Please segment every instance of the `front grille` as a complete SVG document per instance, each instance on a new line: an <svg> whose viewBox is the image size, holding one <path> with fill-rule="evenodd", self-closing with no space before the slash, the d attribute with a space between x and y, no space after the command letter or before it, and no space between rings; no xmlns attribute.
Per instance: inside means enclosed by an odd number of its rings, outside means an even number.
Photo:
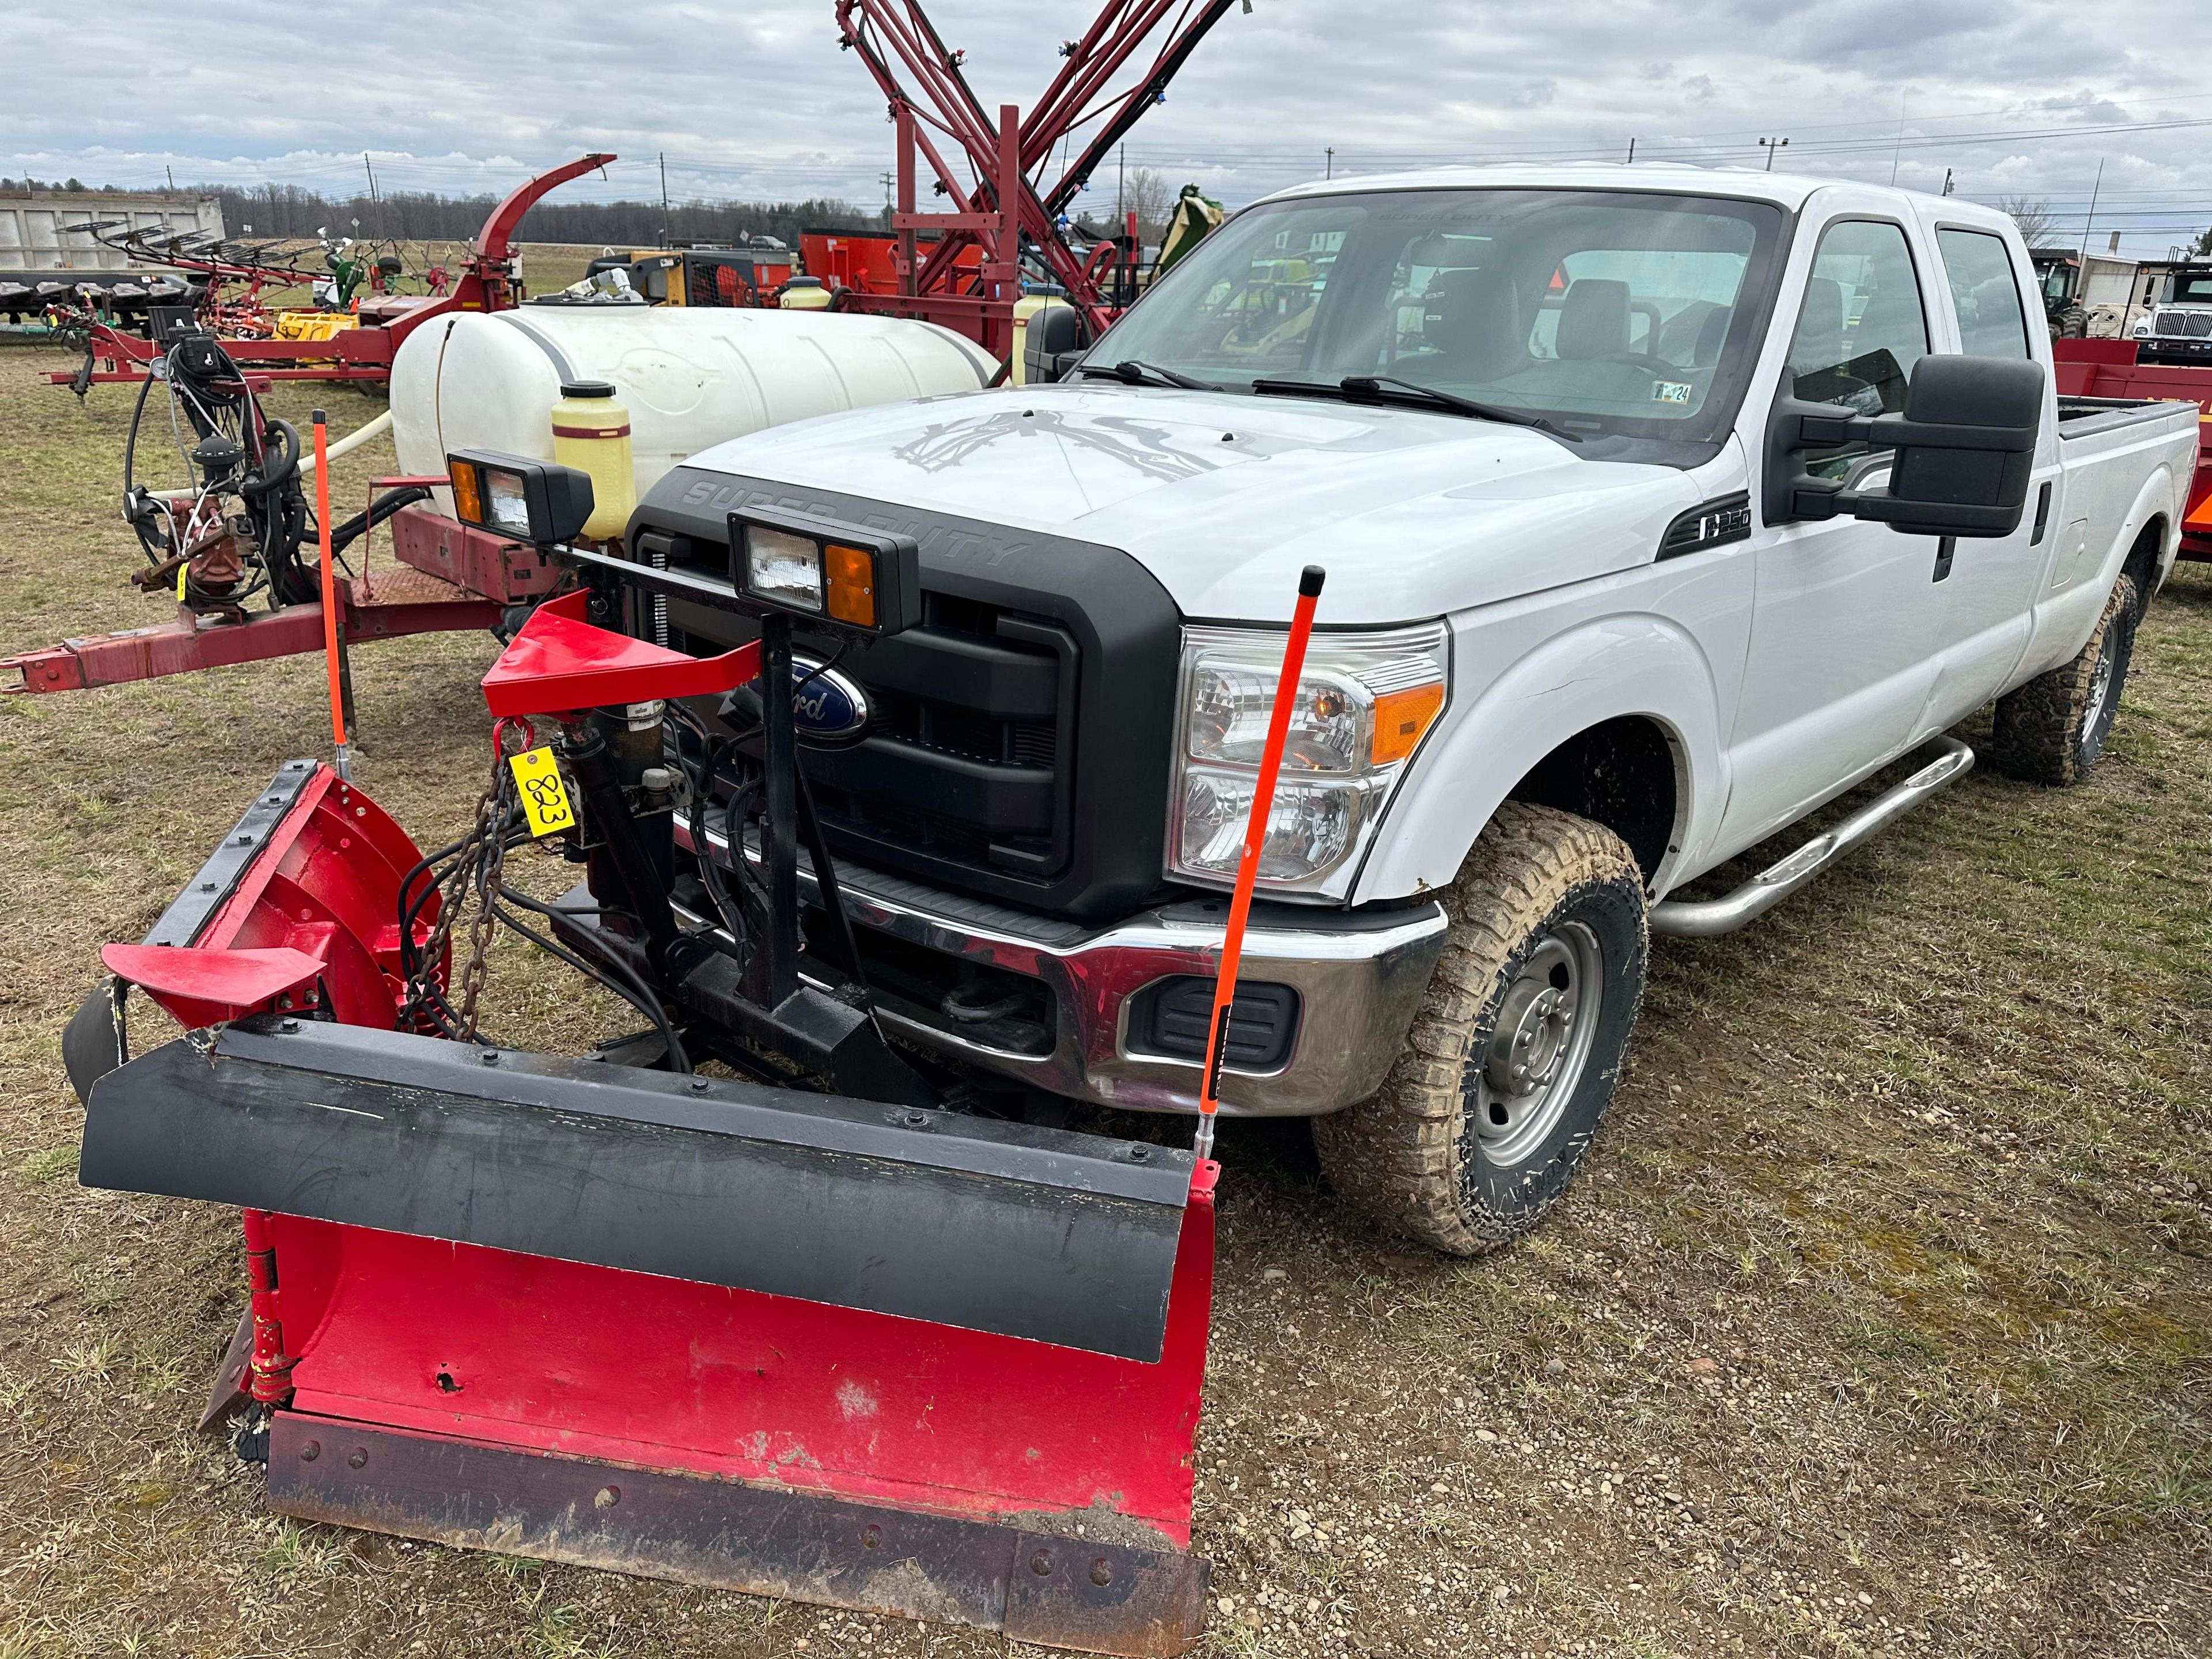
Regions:
<svg viewBox="0 0 2212 1659"><path fill-rule="evenodd" d="M2154 334L2192 337L2212 337L2212 311L2191 310L2168 310L2157 313L2154 325Z"/></svg>
<svg viewBox="0 0 2212 1659"><path fill-rule="evenodd" d="M679 466L653 489L632 526L637 551L723 586L727 581L727 510L749 500L774 500L823 517L899 531L917 539L922 576L922 621L901 635L848 647L837 665L871 705L862 737L842 748L801 744L800 761L832 848L866 865L1036 911L1077 919L1115 915L1159 889L1181 617L1162 587L1138 562L1113 549L817 490L800 497L745 478ZM732 609L672 598L668 614L682 648L707 655L756 635L757 625ZM836 642L799 629L795 650L820 661L833 655Z"/></svg>
<svg viewBox="0 0 2212 1659"><path fill-rule="evenodd" d="M806 752L802 758L826 819L852 840L926 849L934 858L1045 879L1066 869L1073 842L1064 769L1074 755L1079 647L1066 631L1047 620L925 592L921 627L847 654L844 671L866 691L873 711L866 738L855 748ZM803 647L825 655L832 644L800 636Z"/></svg>

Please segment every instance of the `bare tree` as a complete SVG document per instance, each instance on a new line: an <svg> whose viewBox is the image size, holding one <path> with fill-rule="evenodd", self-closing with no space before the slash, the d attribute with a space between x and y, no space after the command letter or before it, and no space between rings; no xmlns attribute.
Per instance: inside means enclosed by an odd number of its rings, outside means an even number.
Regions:
<svg viewBox="0 0 2212 1659"><path fill-rule="evenodd" d="M2063 233L2047 199L2016 195L1998 198L1994 206L2014 218L2025 242L2033 252L2063 246Z"/></svg>
<svg viewBox="0 0 2212 1659"><path fill-rule="evenodd" d="M1164 231L1168 216L1175 204L1176 193L1162 173L1153 168L1138 167L1128 170L1121 191L1122 210L1137 214L1139 239L1146 245L1156 245Z"/></svg>

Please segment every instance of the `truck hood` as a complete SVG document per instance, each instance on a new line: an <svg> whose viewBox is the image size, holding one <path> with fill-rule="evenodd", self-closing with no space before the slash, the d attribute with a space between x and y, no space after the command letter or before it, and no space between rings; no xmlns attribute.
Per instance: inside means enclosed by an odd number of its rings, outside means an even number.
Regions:
<svg viewBox="0 0 2212 1659"><path fill-rule="evenodd" d="M1583 580L1652 561L1668 523L1698 501L1697 486L1673 467L1582 459L1570 445L1524 428L1427 411L1095 383L997 390L878 407L769 429L702 451L687 466L828 490L1115 547L1144 562L1188 617L1261 621L1287 618L1302 567L1320 563L1333 577L1323 611L1330 623L1380 623L1425 618Z"/></svg>

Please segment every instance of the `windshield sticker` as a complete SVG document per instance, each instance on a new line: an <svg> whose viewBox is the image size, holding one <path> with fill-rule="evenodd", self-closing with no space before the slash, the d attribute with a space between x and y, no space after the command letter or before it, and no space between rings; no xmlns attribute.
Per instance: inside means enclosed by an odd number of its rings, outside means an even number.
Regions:
<svg viewBox="0 0 2212 1659"><path fill-rule="evenodd" d="M1686 404L1691 402L1694 388L1692 383L1661 381L1653 382L1652 398L1654 401L1675 404Z"/></svg>

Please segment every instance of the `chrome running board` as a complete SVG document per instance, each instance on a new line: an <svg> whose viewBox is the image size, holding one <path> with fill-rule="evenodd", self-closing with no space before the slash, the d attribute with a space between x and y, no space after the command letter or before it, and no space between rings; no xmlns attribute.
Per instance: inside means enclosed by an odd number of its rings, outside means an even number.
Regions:
<svg viewBox="0 0 2212 1659"><path fill-rule="evenodd" d="M1710 938L1729 933L1747 924L1809 882L1837 857L1899 818L1972 769L1976 757L1969 745L1954 737L1940 736L1932 740L1936 757L1850 817L1808 842L1722 898L1700 902L1664 900L1652 907L1649 921L1652 933L1686 938Z"/></svg>

